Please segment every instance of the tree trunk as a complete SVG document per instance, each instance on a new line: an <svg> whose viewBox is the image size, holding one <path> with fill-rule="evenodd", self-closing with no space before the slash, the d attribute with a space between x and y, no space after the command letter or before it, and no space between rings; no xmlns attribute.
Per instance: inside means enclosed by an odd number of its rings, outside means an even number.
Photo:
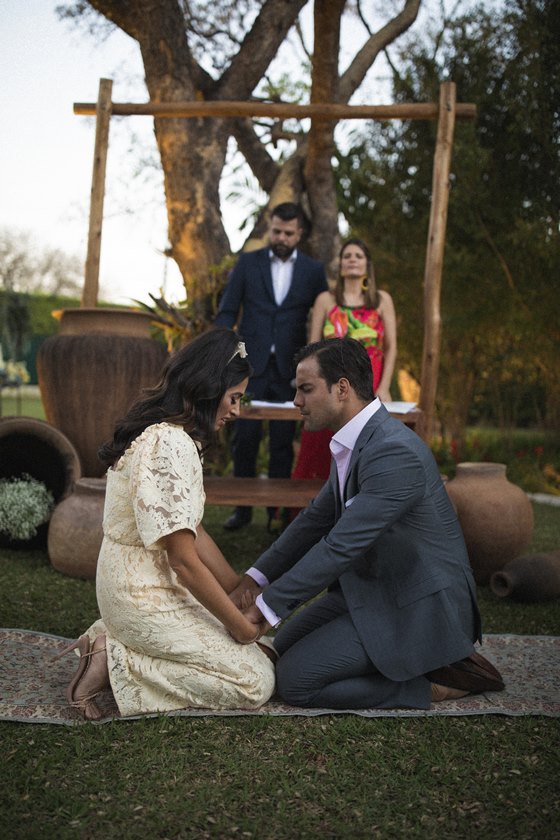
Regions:
<svg viewBox="0 0 560 840"><path fill-rule="evenodd" d="M334 141L335 122L312 120L304 169L304 176L313 224L309 243L311 252L322 259L328 267L331 263L338 240L337 210L336 191L331 162L335 152ZM314 11L314 45L311 102L327 103L337 101L338 59L340 39L340 20L346 0L315 0Z"/></svg>
<svg viewBox="0 0 560 840"><path fill-rule="evenodd" d="M155 118L155 134L163 168L168 222L168 235L171 255L176 261L183 277L188 300L196 300L203 291L210 267L219 263L229 251L229 245L220 214L219 183L225 160L229 131L223 120L198 118L186 120ZM175 3L167 3L168 11L165 16L158 14L149 27L139 29L136 36L140 46L151 102L195 100L202 95L197 87L191 57L186 44L183 19Z"/></svg>
<svg viewBox="0 0 560 840"><path fill-rule="evenodd" d="M196 63L189 48L181 3L176 0L140 0L131 5L118 0L90 0L90 5L139 42L151 102L193 101L203 99L247 100L259 82L306 0L266 0L250 31L246 35L240 48L219 80L215 80ZM188 298L194 301L203 294L210 269L231 252L220 212L219 187L232 125L231 121L205 118L181 119L155 118L155 133L163 167L171 255L176 260L184 280Z"/></svg>

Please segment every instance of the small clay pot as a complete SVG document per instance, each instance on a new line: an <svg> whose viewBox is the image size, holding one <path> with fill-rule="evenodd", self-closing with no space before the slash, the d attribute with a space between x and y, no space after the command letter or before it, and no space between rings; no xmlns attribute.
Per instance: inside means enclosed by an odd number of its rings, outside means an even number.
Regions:
<svg viewBox="0 0 560 840"><path fill-rule="evenodd" d="M506 563L519 555L529 545L534 525L533 509L528 496L521 488L506 479L506 465L497 463L475 462L458 463L456 476L445 485L458 516L476 582L480 584L488 584L493 573L503 568Z"/></svg>
<svg viewBox="0 0 560 840"><path fill-rule="evenodd" d="M501 598L511 597L516 600L528 602L548 601L560 597L560 550L551 552L518 557L507 563L502 570L495 572L491 577L490 586L495 595Z"/></svg>
<svg viewBox="0 0 560 840"><path fill-rule="evenodd" d="M94 579L96 574L97 561L103 537L102 524L106 485L106 478L82 478L75 483L73 492L56 507L50 519L48 533L48 552L51 563L57 571L70 576L85 579Z"/></svg>
<svg viewBox="0 0 560 840"><path fill-rule="evenodd" d="M60 431L45 421L25 416L8 416L0 419L0 478L18 478L27 473L45 485L52 494L56 505L70 493L75 482L82 475L78 453L68 438ZM0 547L14 549L45 549L47 545L47 522L38 526L36 535L27 540L14 540L0 533Z"/></svg>

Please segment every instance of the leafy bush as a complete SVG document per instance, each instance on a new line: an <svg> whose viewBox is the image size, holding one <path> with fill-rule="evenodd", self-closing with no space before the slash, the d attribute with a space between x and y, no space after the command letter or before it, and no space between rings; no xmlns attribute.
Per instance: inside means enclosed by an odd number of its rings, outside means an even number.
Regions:
<svg viewBox="0 0 560 840"><path fill-rule="evenodd" d="M527 492L541 492L560 496L560 442L556 436L540 432L531 432L522 430L503 432L497 429L477 428L469 428L462 444L453 439L437 438L432 441L431 448L441 472L451 478L455 475L457 463L466 462L488 462L503 463L507 465L507 476L510 481L518 485Z"/></svg>

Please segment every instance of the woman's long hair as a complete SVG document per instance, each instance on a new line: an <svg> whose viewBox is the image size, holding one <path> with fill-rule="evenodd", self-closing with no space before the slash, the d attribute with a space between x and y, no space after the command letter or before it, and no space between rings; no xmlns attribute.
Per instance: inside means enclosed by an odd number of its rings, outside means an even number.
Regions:
<svg viewBox="0 0 560 840"><path fill-rule="evenodd" d="M351 245L359 247L363 252L367 260L367 275L365 288L363 288L364 298L364 307L370 309L375 309L379 306L380 298L376 285L373 264L370 251L364 241L357 237L353 237L345 241L342 246L339 253L339 271L335 287L334 294L337 305L342 306L346 305L344 302L344 279L340 272L341 258L346 248Z"/></svg>
<svg viewBox="0 0 560 840"><path fill-rule="evenodd" d="M237 385L253 373L248 357L242 358L238 351L240 342L239 336L231 330L224 328L216 328L205 332L171 355L165 363L159 382L153 387L144 389L143 394L131 407L123 419L117 422L112 440L105 443L98 451L98 456L105 465L112 466L139 435L149 426L156 423L169 422L182 425L186 432L205 449L216 440L215 420L219 403L228 389Z"/></svg>

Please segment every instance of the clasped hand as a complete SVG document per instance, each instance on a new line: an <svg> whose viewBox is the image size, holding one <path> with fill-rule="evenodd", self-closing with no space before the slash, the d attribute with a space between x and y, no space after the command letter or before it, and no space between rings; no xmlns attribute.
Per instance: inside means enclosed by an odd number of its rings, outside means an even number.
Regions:
<svg viewBox="0 0 560 840"><path fill-rule="evenodd" d="M229 595L232 601L255 628L255 636L249 641L255 641L268 631L270 627L269 623L265 620L262 614L255 604L255 600L258 594L262 593L262 587L260 587L252 577L245 575L237 586ZM248 643L244 640L236 639L242 643Z"/></svg>
<svg viewBox="0 0 560 840"><path fill-rule="evenodd" d="M261 593L262 589L250 575L244 575L238 584L229 594L229 598L235 605L239 609L243 611L254 604L257 595Z"/></svg>

